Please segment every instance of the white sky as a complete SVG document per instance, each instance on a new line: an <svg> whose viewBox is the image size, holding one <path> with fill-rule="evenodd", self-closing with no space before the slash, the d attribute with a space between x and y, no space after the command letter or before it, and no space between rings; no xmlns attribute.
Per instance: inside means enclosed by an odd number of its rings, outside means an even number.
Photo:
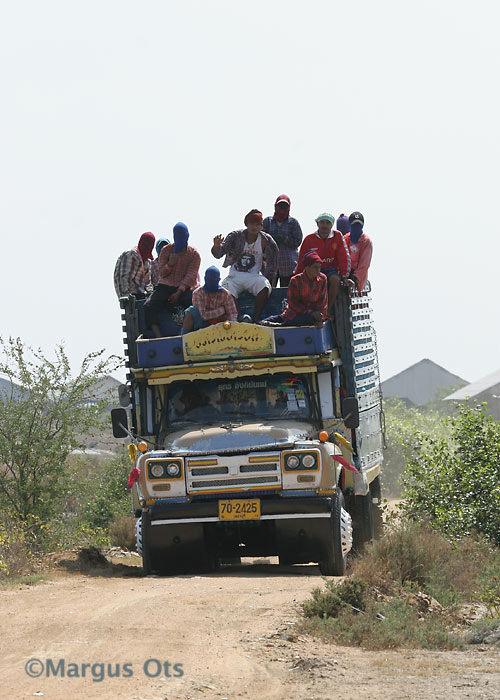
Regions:
<svg viewBox="0 0 500 700"><path fill-rule="evenodd" d="M203 268L215 262L210 254L213 235L242 227L243 215L254 206L271 215L276 194L286 193L292 198L292 211L306 234L313 231L317 213L362 211L375 248L371 277L383 380L426 356L469 381L499 368L498 277L500 245L498 235L499 92L498 7L497 2L366 0L335 1L230 0L38 2L0 1L0 127L0 215L2 255L0 335L15 335L49 353L61 340L75 366L86 352L104 347L108 353L122 354L121 317L111 278L116 258L146 231L171 238L172 226L181 219L191 228L190 242L201 250Z"/></svg>

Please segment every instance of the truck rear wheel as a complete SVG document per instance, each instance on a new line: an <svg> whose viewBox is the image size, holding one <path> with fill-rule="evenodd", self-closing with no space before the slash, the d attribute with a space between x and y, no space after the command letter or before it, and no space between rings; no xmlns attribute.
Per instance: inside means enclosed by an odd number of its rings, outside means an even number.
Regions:
<svg viewBox="0 0 500 700"><path fill-rule="evenodd" d="M347 512L343 509L344 501L342 492L337 488L332 497L332 503L330 523L330 537L324 544L325 554L325 558L319 562L319 568L322 575L331 576L342 576L345 574L347 562L347 552L350 547L351 532L350 525L350 517Z"/></svg>
<svg viewBox="0 0 500 700"><path fill-rule="evenodd" d="M372 501L372 513L374 537L375 539L379 539L383 534L383 516L381 498L381 488L380 477L378 476L370 483L370 493Z"/></svg>

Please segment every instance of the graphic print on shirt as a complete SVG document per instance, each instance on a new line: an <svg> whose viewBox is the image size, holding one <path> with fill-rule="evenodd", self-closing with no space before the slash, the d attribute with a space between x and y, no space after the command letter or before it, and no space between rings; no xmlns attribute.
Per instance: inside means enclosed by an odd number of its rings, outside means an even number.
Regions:
<svg viewBox="0 0 500 700"><path fill-rule="evenodd" d="M235 271L244 273L259 274L262 267L262 246L260 235L254 243L245 242L245 245L239 258L233 266Z"/></svg>

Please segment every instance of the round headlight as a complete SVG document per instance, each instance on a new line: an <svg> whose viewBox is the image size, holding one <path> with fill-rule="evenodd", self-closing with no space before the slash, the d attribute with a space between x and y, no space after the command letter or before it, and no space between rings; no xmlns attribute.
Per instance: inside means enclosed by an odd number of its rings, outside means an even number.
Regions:
<svg viewBox="0 0 500 700"><path fill-rule="evenodd" d="M164 469L163 464L153 464L151 467L151 474L155 477L162 477L164 473Z"/></svg>
<svg viewBox="0 0 500 700"><path fill-rule="evenodd" d="M286 458L286 466L289 468L294 469L298 467L300 463L299 458L295 455L291 455Z"/></svg>
<svg viewBox="0 0 500 700"><path fill-rule="evenodd" d="M167 472L169 476L173 477L178 476L180 472L180 468L178 464L176 463L169 463L167 466Z"/></svg>
<svg viewBox="0 0 500 700"><path fill-rule="evenodd" d="M302 463L305 468L310 468L314 467L316 462L315 457L311 454L305 454L302 459Z"/></svg>

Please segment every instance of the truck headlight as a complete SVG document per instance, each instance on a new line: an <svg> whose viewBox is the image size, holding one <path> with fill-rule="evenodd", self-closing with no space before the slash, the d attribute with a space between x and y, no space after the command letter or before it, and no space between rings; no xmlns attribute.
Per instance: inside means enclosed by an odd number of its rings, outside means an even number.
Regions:
<svg viewBox="0 0 500 700"><path fill-rule="evenodd" d="M176 477L179 476L180 472L180 465L177 463L172 462L167 465L167 471L168 475L172 477Z"/></svg>
<svg viewBox="0 0 500 700"><path fill-rule="evenodd" d="M152 476L159 478L163 476L164 472L164 466L161 462L157 464L153 464L150 468Z"/></svg>
<svg viewBox="0 0 500 700"><path fill-rule="evenodd" d="M302 464L304 468L311 468L315 466L316 464L316 460L314 455L310 454L305 454L302 458Z"/></svg>
<svg viewBox="0 0 500 700"><path fill-rule="evenodd" d="M287 455L285 463L286 463L286 467L290 469L295 469L299 467L300 463L299 457L295 455Z"/></svg>

